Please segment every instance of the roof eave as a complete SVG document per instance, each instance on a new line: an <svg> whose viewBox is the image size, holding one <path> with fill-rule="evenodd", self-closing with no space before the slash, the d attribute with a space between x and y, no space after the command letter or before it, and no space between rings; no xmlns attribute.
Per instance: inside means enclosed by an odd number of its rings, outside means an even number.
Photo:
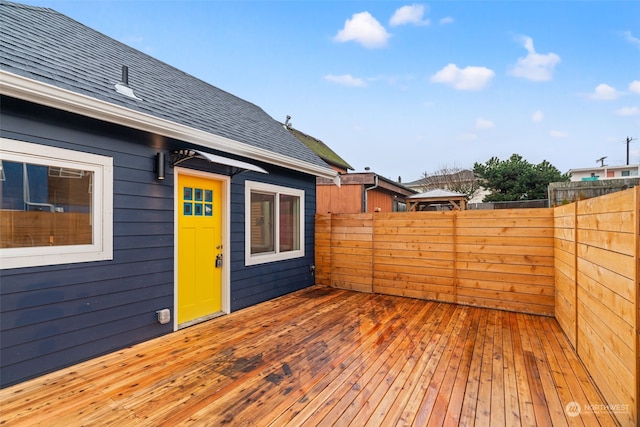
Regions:
<svg viewBox="0 0 640 427"><path fill-rule="evenodd" d="M306 162L217 135L110 103L5 71L0 69L0 94L1 94L108 122L113 123L199 145L208 148L287 168L319 177L332 179L338 174L331 169Z"/></svg>

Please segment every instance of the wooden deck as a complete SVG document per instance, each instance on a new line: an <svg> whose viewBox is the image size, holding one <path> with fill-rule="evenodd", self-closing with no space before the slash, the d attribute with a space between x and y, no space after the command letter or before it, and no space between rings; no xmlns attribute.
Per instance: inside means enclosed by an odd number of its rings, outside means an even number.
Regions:
<svg viewBox="0 0 640 427"><path fill-rule="evenodd" d="M0 391L0 425L78 426L83 425L206 425L277 426L294 425L383 426L412 425L514 426L617 425L606 411L591 410L604 403L554 318L397 297L314 287L204 323Z"/></svg>

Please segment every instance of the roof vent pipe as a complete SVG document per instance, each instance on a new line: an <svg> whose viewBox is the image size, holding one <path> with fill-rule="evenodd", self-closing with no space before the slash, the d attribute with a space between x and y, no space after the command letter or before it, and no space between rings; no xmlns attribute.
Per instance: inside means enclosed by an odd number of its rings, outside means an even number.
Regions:
<svg viewBox="0 0 640 427"><path fill-rule="evenodd" d="M117 92L132 99L143 100L136 96L132 88L129 87L128 70L128 66L122 65L122 73L121 82L115 84L116 93Z"/></svg>
<svg viewBox="0 0 640 427"><path fill-rule="evenodd" d="M128 78L128 67L125 65L123 65L122 68L122 77L121 81L123 84L128 86L129 83Z"/></svg>

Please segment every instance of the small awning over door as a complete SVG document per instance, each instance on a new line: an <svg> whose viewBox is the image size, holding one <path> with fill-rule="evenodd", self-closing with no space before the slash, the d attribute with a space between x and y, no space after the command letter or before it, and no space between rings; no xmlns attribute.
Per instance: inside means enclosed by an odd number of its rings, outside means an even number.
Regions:
<svg viewBox="0 0 640 427"><path fill-rule="evenodd" d="M212 163L218 164L230 167L232 170L231 176L244 171L253 171L268 174L268 172L262 168L253 164L212 154L197 150L188 149L172 150L171 157L171 165L175 166L184 161L194 158L199 158L207 160Z"/></svg>

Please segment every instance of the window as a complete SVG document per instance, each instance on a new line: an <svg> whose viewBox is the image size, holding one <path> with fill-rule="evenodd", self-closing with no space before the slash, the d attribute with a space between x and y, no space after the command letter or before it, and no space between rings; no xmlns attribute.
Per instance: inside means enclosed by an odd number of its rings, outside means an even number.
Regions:
<svg viewBox="0 0 640 427"><path fill-rule="evenodd" d="M406 212L407 210L407 206L405 202L402 202L394 199L392 203L392 211L395 212Z"/></svg>
<svg viewBox="0 0 640 427"><path fill-rule="evenodd" d="M261 263L300 257L304 256L304 191L262 183L247 181L245 199L247 210L245 227L247 235L245 249L245 265L252 265Z"/></svg>
<svg viewBox="0 0 640 427"><path fill-rule="evenodd" d="M621 176L626 177L630 176L630 171L628 170L622 170L621 172Z"/></svg>
<svg viewBox="0 0 640 427"><path fill-rule="evenodd" d="M1 268L15 268L112 259L112 201L113 175L112 158L7 139L0 139L0 246Z"/></svg>

